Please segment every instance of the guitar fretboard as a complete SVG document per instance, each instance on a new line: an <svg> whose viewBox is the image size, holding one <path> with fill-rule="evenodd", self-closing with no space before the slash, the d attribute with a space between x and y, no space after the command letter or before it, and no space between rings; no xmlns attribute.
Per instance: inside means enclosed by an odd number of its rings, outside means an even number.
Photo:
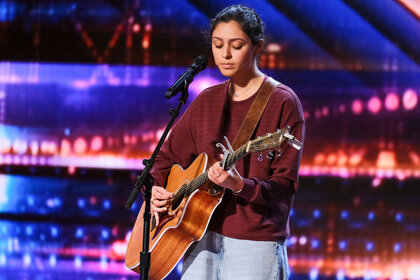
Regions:
<svg viewBox="0 0 420 280"><path fill-rule="evenodd" d="M206 170L206 171L198 176L190 182L186 184L183 185L174 196L173 201L177 202L188 196L204 184L209 181L208 174L208 170ZM229 154L226 160L224 169L226 170L230 168L236 162L247 154L246 148L248 143L246 143L239 148L235 151L233 153Z"/></svg>

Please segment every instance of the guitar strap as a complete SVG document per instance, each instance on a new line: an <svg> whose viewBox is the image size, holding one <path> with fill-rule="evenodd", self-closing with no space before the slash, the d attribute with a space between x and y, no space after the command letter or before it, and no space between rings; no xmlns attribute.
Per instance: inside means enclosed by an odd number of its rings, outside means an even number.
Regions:
<svg viewBox="0 0 420 280"><path fill-rule="evenodd" d="M234 150L235 150L248 141L249 141L267 105L271 95L274 90L280 83L269 76L264 83L262 87L251 106L242 124L234 141L232 146Z"/></svg>

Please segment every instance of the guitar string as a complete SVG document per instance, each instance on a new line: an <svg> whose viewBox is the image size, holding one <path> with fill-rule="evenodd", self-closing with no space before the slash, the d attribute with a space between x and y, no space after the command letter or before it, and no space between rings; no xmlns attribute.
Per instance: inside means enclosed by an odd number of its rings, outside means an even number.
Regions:
<svg viewBox="0 0 420 280"><path fill-rule="evenodd" d="M208 175L208 173L209 169L208 169L190 182L190 183L183 185L179 191L174 195L173 201L176 201L189 195L209 180ZM247 144L244 144L234 152L230 154L226 162L226 166L230 166L231 165L245 155L246 155L246 148Z"/></svg>
<svg viewBox="0 0 420 280"><path fill-rule="evenodd" d="M183 185L180 189L174 196L172 201L176 201L190 195L193 192L209 180L208 175L209 168L207 170L188 183ZM225 165L229 167L237 161L248 153L246 149L249 143L249 141L235 151L229 155L226 161ZM283 141L280 141L280 145L275 145L275 147L280 146ZM278 131L279 133L284 134L284 131ZM264 148L260 151L266 150L268 148ZM258 152L258 149L255 150Z"/></svg>

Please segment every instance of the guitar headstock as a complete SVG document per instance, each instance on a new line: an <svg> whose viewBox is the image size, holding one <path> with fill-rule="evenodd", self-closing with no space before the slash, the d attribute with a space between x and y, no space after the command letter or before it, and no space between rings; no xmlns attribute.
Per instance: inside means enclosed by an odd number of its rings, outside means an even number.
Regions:
<svg viewBox="0 0 420 280"><path fill-rule="evenodd" d="M246 152L260 152L266 150L275 149L280 147L284 141L285 141L299 151L302 147L302 143L289 133L290 127L286 127L280 130L279 128L276 132L271 133L267 133L266 135L258 137L257 139L249 141Z"/></svg>

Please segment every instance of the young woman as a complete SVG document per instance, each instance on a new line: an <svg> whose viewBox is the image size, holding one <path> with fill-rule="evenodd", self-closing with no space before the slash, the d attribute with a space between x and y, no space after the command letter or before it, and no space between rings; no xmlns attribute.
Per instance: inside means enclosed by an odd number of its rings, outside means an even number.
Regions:
<svg viewBox="0 0 420 280"><path fill-rule="evenodd" d="M224 197L212 216L207 232L200 241L192 245L184 255L183 279L287 279L289 273L285 239L289 236L289 217L294 195L298 185L298 169L302 152L286 146L281 156L261 159L257 153L249 155L237 163L236 168L237 172L225 172L217 162L209 168L208 177L214 183L226 189ZM156 218L167 210L165 206L166 202L172 195L162 187L171 165L177 163L186 169L199 154L205 152L208 156L220 159L220 150L215 144L223 141L223 135L233 141L255 97L268 78L258 67L258 58L264 47L263 25L255 10L241 5L235 5L223 9L211 22L211 41L214 60L220 71L229 80L205 90L196 98L173 129L155 163L152 173L157 184L152 191L152 211ZM301 103L293 91L284 85L275 87L253 135L257 136L272 132L287 125L291 127L290 133L303 142L305 125Z"/></svg>

